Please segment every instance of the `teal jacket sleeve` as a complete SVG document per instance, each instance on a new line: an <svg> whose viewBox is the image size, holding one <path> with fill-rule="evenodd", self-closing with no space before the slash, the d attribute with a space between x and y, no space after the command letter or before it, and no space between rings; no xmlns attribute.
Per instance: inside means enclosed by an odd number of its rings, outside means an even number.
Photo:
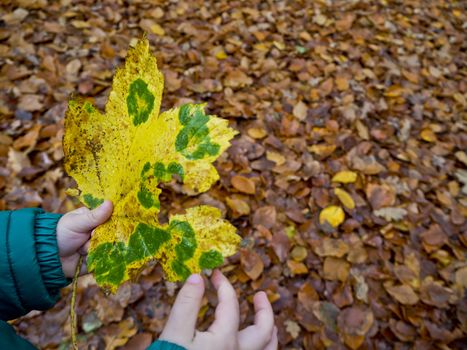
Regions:
<svg viewBox="0 0 467 350"><path fill-rule="evenodd" d="M45 310L53 306L59 298L59 290L69 283L62 272L56 238L56 226L61 215L46 213L43 210L35 208L12 211L0 211L0 319L4 321L13 319L25 314L32 310ZM25 349L34 348L27 341L15 336L12 327L0 321L0 349Z"/></svg>
<svg viewBox="0 0 467 350"><path fill-rule="evenodd" d="M187 350L187 349L183 347L173 343L166 341L160 340L155 341L151 346L146 349L149 350Z"/></svg>

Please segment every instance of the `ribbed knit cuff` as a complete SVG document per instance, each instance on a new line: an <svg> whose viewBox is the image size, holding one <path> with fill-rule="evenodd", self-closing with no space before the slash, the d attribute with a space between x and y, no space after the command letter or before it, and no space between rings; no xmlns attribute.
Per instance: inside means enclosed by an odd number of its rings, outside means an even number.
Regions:
<svg viewBox="0 0 467 350"><path fill-rule="evenodd" d="M42 278L44 284L51 296L54 297L58 295L60 289L69 284L69 280L64 275L59 255L56 234L56 229L58 221L63 215L43 212L36 214L35 219L34 236L35 240L37 260L39 264Z"/></svg>

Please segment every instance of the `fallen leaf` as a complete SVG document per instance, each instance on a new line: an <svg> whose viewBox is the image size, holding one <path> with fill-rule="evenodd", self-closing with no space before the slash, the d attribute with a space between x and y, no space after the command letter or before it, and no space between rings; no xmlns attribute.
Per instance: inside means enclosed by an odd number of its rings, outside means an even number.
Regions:
<svg viewBox="0 0 467 350"><path fill-rule="evenodd" d="M349 89L349 82L346 76L338 75L335 80L337 89L340 91L345 91Z"/></svg>
<svg viewBox="0 0 467 350"><path fill-rule="evenodd" d="M289 269L293 276L294 275L306 274L308 273L308 269L304 263L293 260L288 260L287 263L287 265Z"/></svg>
<svg viewBox="0 0 467 350"><path fill-rule="evenodd" d="M366 188L366 194L368 199L374 210L376 210L394 205L396 200L396 194L393 188L386 184L379 184L369 183Z"/></svg>
<svg viewBox="0 0 467 350"><path fill-rule="evenodd" d="M349 251L349 247L347 243L340 239L333 239L328 237L324 237L324 238L320 240L318 245L315 247L314 251L317 255L326 257L331 256L340 258L346 255Z"/></svg>
<svg viewBox="0 0 467 350"><path fill-rule="evenodd" d="M253 280L256 280L263 272L264 268L264 264L260 256L255 252L251 250L242 249L240 253L240 259L243 270L247 276Z"/></svg>
<svg viewBox="0 0 467 350"><path fill-rule="evenodd" d="M245 201L237 198L226 197L226 203L229 207L232 210L239 216L248 215L250 212L250 208L249 204Z"/></svg>
<svg viewBox="0 0 467 350"><path fill-rule="evenodd" d="M406 305L413 305L419 302L419 298L418 296L409 285L400 285L396 286L385 284L384 286L387 292L400 303Z"/></svg>
<svg viewBox="0 0 467 350"><path fill-rule="evenodd" d="M401 221L407 214L407 210L402 208L390 207L386 207L378 210L373 211L373 214L379 217L381 217L388 221Z"/></svg>
<svg viewBox="0 0 467 350"><path fill-rule="evenodd" d="M343 190L339 188L335 188L334 191L335 195L339 198L340 202L347 208L351 210L355 208L355 203L353 199L350 194Z"/></svg>
<svg viewBox="0 0 467 350"><path fill-rule="evenodd" d="M249 85L251 85L253 82L252 78L251 78L241 70L235 70L228 72L225 78L224 77L224 82L225 86L236 88L240 88Z"/></svg>
<svg viewBox="0 0 467 350"><path fill-rule="evenodd" d="M305 119L307 115L307 111L308 109L306 104L301 101L299 101L294 107L293 111L293 115L299 120L301 121L305 120Z"/></svg>
<svg viewBox="0 0 467 350"><path fill-rule="evenodd" d="M338 281L344 282L347 280L350 270L350 266L348 262L342 259L331 257L326 257L324 261L323 268L323 278L333 281L340 280Z"/></svg>
<svg viewBox="0 0 467 350"><path fill-rule="evenodd" d="M231 178L231 180L232 186L239 191L248 194L255 194L256 192L256 186L254 181L249 178L240 175L236 175Z"/></svg>
<svg viewBox="0 0 467 350"><path fill-rule="evenodd" d="M297 296L298 300L303 307L309 312L312 312L313 306L315 302L319 300L319 296L315 289L313 287L309 282L304 282L298 291Z"/></svg>
<svg viewBox="0 0 467 350"><path fill-rule="evenodd" d="M344 212L341 207L337 206L329 206L322 210L319 216L319 220L322 225L326 222L330 224L333 227L337 227L345 220L345 216Z"/></svg>
<svg viewBox="0 0 467 350"><path fill-rule="evenodd" d="M252 221L254 226L261 225L267 228L267 229L271 229L275 224L276 222L277 212L275 207L273 206L265 206L259 208L255 210Z"/></svg>
<svg viewBox="0 0 467 350"><path fill-rule="evenodd" d="M332 181L332 182L347 183L354 183L357 179L357 173L356 173L352 171L340 171L333 176Z"/></svg>

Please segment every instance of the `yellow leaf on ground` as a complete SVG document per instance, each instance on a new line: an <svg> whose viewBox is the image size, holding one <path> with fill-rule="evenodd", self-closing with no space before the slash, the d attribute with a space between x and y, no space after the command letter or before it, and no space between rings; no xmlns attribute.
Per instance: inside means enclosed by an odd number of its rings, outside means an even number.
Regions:
<svg viewBox="0 0 467 350"><path fill-rule="evenodd" d="M334 191L335 195L339 198L340 202L347 208L350 209L354 209L355 207L355 203L353 199L349 193L339 188L336 188Z"/></svg>
<svg viewBox="0 0 467 350"><path fill-rule="evenodd" d="M328 206L328 207L322 210L319 217L320 224L325 224L323 223L328 222L332 227L336 227L340 225L345 219L345 214L342 208L338 206Z"/></svg>
<svg viewBox="0 0 467 350"><path fill-rule="evenodd" d="M356 173L352 171L340 171L333 176L332 181L332 182L347 183L353 183L356 181L357 177L357 173Z"/></svg>
<svg viewBox="0 0 467 350"><path fill-rule="evenodd" d="M421 131L420 136L424 141L432 143L437 141L437 138L435 133L429 128L426 128Z"/></svg>

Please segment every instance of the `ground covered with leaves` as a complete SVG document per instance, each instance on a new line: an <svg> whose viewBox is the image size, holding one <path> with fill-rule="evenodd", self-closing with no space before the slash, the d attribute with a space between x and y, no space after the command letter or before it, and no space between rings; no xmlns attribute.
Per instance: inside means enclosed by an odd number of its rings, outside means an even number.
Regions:
<svg viewBox="0 0 467 350"><path fill-rule="evenodd" d="M175 181L165 184L160 199L164 215L183 213L185 208L203 204L215 206L236 226L242 238L241 250L222 267L239 294L242 324L252 322L252 296L256 290L265 290L274 306L281 349L461 349L467 343L467 135L466 2L445 0L375 1L124 1L2 1L0 12L0 210L36 206L63 214L79 204L64 193L74 183L64 174L62 142L64 114L71 94L86 96L101 109L106 102L115 68L121 64L129 46L146 32L166 80L162 109L189 102L208 102L208 112L227 118L239 134L228 151L215 163L222 179L203 195L196 195ZM138 283L126 283L114 296L105 296L89 275L80 279L77 300L80 344L91 349L144 349L160 333L179 285L164 282L162 269L155 264L144 271ZM18 331L41 349L68 349L70 289L66 288L61 301L49 312L34 312L14 323ZM199 316L200 329L212 322L216 295L210 287Z"/></svg>

